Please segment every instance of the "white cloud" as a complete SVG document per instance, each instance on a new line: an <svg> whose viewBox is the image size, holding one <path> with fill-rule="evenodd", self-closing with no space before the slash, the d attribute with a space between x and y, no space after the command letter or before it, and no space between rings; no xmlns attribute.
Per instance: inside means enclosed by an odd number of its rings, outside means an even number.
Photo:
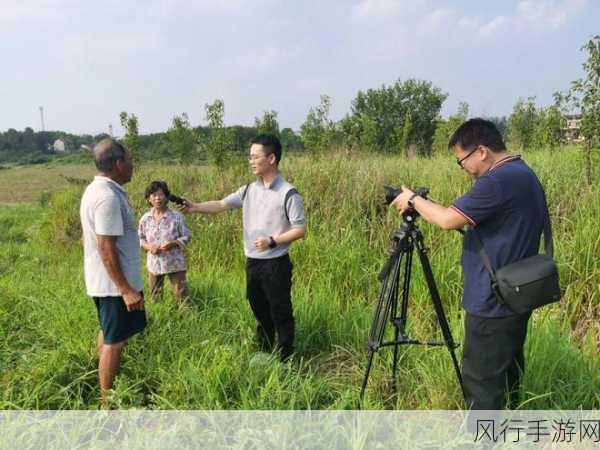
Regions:
<svg viewBox="0 0 600 450"><path fill-rule="evenodd" d="M438 39L442 36L456 35L459 41L471 40L474 38L487 39L508 33L521 34L546 32L564 26L584 9L590 0L520 0L512 14L500 15L487 20L479 16L465 14L450 8L432 8L431 3L426 1L384 0L362 0L352 9L352 18L357 21L378 27L378 33L388 33L393 36L399 29L422 38Z"/></svg>
<svg viewBox="0 0 600 450"><path fill-rule="evenodd" d="M565 25L582 11L587 4L589 0L521 0L517 5L515 13L509 16L498 16L487 22L482 24L478 32L481 38L489 38L506 33L516 33L520 34L535 33L541 33L559 28Z"/></svg>
<svg viewBox="0 0 600 450"><path fill-rule="evenodd" d="M362 0L352 8L352 18L359 20L378 21L387 19L391 16L395 16L400 12L402 4L400 1L388 0Z"/></svg>
<svg viewBox="0 0 600 450"><path fill-rule="evenodd" d="M536 27L544 27L548 26L555 28L565 25L570 18L579 13L587 5L587 0L566 0L560 1L538 0L521 0L517 7L517 13L515 17L515 24L519 27L526 28L531 26Z"/></svg>

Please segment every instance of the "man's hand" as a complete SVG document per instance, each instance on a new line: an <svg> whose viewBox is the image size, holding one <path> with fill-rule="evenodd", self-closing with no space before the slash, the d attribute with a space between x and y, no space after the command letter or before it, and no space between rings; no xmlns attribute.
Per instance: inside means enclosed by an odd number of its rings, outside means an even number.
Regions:
<svg viewBox="0 0 600 450"><path fill-rule="evenodd" d="M121 293L126 306L128 312L139 310L144 310L144 301L143 297L141 293L132 289Z"/></svg>
<svg viewBox="0 0 600 450"><path fill-rule="evenodd" d="M175 208L179 211L185 213L189 213L198 212L192 208L197 205L193 203L183 198L182 197L183 203L181 204L174 204Z"/></svg>
<svg viewBox="0 0 600 450"><path fill-rule="evenodd" d="M260 237L254 241L254 244L257 249L261 251L265 251L269 249L269 247L270 239L268 238Z"/></svg>
<svg viewBox="0 0 600 450"><path fill-rule="evenodd" d="M399 213L402 214L406 211L410 209L408 205L408 201L414 192L409 189L405 186L402 186L402 190L401 194L397 196L391 204L392 206L396 208Z"/></svg>

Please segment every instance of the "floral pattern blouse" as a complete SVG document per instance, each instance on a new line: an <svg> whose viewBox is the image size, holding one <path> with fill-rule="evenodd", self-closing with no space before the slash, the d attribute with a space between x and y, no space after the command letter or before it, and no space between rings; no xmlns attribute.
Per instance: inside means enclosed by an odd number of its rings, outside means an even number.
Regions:
<svg viewBox="0 0 600 450"><path fill-rule="evenodd" d="M168 209L157 222L154 216L154 208L143 215L139 223L138 233L140 241L140 246L143 242L153 245L161 245L169 241L176 241L180 244L168 250L157 255L147 252L147 268L150 273L158 275L182 271L186 270L186 266L184 250L191 238L191 233L185 222L183 215L181 213Z"/></svg>

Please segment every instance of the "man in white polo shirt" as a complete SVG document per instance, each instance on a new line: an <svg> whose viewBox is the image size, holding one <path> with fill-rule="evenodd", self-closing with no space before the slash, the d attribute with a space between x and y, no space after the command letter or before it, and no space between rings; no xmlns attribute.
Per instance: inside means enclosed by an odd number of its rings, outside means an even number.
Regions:
<svg viewBox="0 0 600 450"><path fill-rule="evenodd" d="M93 150L98 174L86 189L81 200L80 215L83 233L84 255L84 271L87 294L93 298L97 309L101 329L98 336L99 368L99 378L102 401L105 405L108 398L108 392L112 387L114 378L119 368L122 350L128 339L145 328L146 320L142 290L143 286L140 273L140 254L137 227L126 193L122 186L131 180L133 169L132 154L116 140L108 138L98 143Z"/></svg>
<svg viewBox="0 0 600 450"><path fill-rule="evenodd" d="M236 208L243 208L243 229L246 264L247 287L246 294L257 322L257 336L261 350L270 352L274 344L275 333L277 333L277 345L282 362L290 358L294 350L295 326L291 301L292 265L288 255L288 248L292 242L305 236L306 229L302 197L292 185L285 181L278 169L278 165L281 158L281 145L277 137L270 135L260 135L251 140L251 146L248 160L253 173L258 177L257 181L241 187L236 191L222 200L199 203L187 202L183 210L189 213L206 213L213 214Z"/></svg>

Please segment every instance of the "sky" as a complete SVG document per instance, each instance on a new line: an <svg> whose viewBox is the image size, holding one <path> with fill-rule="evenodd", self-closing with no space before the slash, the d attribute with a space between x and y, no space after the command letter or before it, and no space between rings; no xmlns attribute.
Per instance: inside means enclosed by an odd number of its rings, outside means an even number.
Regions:
<svg viewBox="0 0 600 450"><path fill-rule="evenodd" d="M582 77L585 54L580 47L600 31L600 0L514 0L492 1L470 0L279 0L0 0L0 131L30 127L37 131L41 129L39 106L44 106L46 130L96 134L107 131L110 123L120 135L119 112L126 111L138 115L141 133L166 131L175 115L186 112L194 126L205 124L205 105L219 98L225 101L225 121L227 125L250 125L266 110L277 110L280 126L298 130L310 108L317 105L322 94L332 97L331 119L338 120L348 113L356 92L411 78L428 80L448 95L441 115L453 114L462 100L470 105L470 116L507 116L519 97L537 96L538 105L550 105L554 91L567 90L572 80Z"/></svg>

